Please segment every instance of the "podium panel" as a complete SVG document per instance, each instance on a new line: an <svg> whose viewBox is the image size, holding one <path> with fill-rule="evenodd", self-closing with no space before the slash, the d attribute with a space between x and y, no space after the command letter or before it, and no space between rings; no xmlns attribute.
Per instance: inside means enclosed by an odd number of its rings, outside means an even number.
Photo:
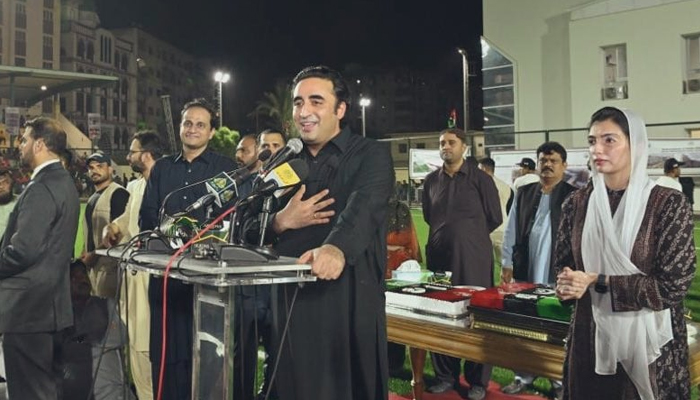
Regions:
<svg viewBox="0 0 700 400"><path fill-rule="evenodd" d="M220 288L196 284L195 287L193 353L193 390L195 399L230 399L233 392L233 370L234 338L232 326L234 301L235 300L234 289L226 287Z"/></svg>
<svg viewBox="0 0 700 400"><path fill-rule="evenodd" d="M311 267L305 264L296 264L296 258L283 257L266 262L237 261L233 260L221 261L206 259L197 259L185 254L173 260L173 267L169 273L169 279L176 279L193 285L194 289L192 392L190 398L198 400L233 399L234 375L234 315L236 304L235 294L237 286L311 282L317 279L310 273ZM98 250L99 255L120 259L120 267L130 270L145 272L157 276L163 276L172 256L167 254L139 251L131 251L125 254L119 251Z"/></svg>

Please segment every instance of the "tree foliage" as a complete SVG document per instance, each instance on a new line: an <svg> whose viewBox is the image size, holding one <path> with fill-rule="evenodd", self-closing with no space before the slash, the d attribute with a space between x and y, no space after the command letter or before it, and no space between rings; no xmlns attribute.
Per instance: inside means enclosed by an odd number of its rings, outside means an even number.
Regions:
<svg viewBox="0 0 700 400"><path fill-rule="evenodd" d="M298 137L299 135L294 125L292 116L293 106L291 92L289 86L282 82L278 82L275 86L272 92L264 92L263 99L258 101L256 108L247 116L255 118L256 114L265 116L264 123L273 127L279 127L283 129L289 137Z"/></svg>
<svg viewBox="0 0 700 400"><path fill-rule="evenodd" d="M240 133L225 126L223 126L215 132L215 134L209 143L209 147L220 154L227 156L235 160L236 147L240 138Z"/></svg>

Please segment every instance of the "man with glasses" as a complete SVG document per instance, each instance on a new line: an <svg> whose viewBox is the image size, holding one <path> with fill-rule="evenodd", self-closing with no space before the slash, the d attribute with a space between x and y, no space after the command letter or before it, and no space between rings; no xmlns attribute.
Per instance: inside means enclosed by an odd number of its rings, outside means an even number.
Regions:
<svg viewBox="0 0 700 400"><path fill-rule="evenodd" d="M502 267L501 278L503 283L510 283L514 281L529 282L540 284L554 284L556 280L556 272L551 266L561 213L561 206L564 201L576 188L562 180L567 166L567 153L564 147L556 142L546 142L537 149L539 176L539 182L527 184L519 188L508 218L502 251ZM518 394L534 381L534 376L517 372L514 382L502 388L505 394ZM556 397L561 399L561 382L552 382Z"/></svg>
<svg viewBox="0 0 700 400"><path fill-rule="evenodd" d="M149 349L150 333L150 311L148 299L148 291L149 275L144 272L132 272L125 274L124 287L121 294L121 305L122 317L128 328L130 370L137 393L139 399L153 399L153 392ZM139 232L139 213L147 181L155 162L162 157L163 151L160 137L155 131L145 130L136 133L133 137L127 159L133 171L141 174L141 178L133 180L126 186L130 195L125 212L106 227L103 233L103 242L106 247L111 247L117 244L127 242Z"/></svg>
<svg viewBox="0 0 700 400"><path fill-rule="evenodd" d="M147 183L140 212L140 230L152 230L159 225L159 211L166 196L175 190L212 177L223 171L230 171L236 168L235 161L214 152L207 146L215 133L218 118L212 106L203 99L196 99L184 105L181 115L180 132L182 147L180 152L157 160L150 173ZM162 392L162 399L190 399L191 393L192 344L193 320L193 287L171 278L168 282L167 349L164 366L165 370ZM151 325L150 352L154 389L154 393L158 392L157 384L161 366L163 299L163 282L161 278L151 277L149 284L149 299L151 306ZM171 196L164 206L166 214L171 215L184 210L207 192L205 185L201 184L179 191ZM207 210L199 209L189 214L201 222L205 221Z"/></svg>

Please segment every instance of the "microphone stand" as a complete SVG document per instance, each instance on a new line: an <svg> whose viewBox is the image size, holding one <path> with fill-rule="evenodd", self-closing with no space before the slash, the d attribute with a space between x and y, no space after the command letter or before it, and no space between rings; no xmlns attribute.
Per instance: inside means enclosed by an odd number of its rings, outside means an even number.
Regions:
<svg viewBox="0 0 700 400"><path fill-rule="evenodd" d="M235 212L231 218L230 235L229 244L217 246L218 259L222 261L243 262L266 262L270 260L277 260L280 256L270 247L262 246L264 236L261 237L259 246L246 244L243 235L243 218L250 204L251 203L243 204L239 201ZM261 222L261 229L266 229L268 217L271 209L272 199L265 198L263 208L267 207L267 212Z"/></svg>
<svg viewBox="0 0 700 400"><path fill-rule="evenodd" d="M261 213L259 214L260 222L260 227L259 231L260 233L259 244L258 242L259 247L264 247L264 242L265 236L268 225L268 221L270 213L272 208L273 196L269 196L264 199Z"/></svg>

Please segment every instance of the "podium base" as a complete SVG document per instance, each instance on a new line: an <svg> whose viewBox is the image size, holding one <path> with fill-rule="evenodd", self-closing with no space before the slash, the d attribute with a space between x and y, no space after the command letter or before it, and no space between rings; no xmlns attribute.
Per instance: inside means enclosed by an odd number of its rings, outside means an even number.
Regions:
<svg viewBox="0 0 700 400"><path fill-rule="evenodd" d="M215 250L217 255L218 260L222 261L245 262L266 262L279 259L279 255L272 248L266 247L257 247L245 245L239 245L225 244L227 245L215 246Z"/></svg>

